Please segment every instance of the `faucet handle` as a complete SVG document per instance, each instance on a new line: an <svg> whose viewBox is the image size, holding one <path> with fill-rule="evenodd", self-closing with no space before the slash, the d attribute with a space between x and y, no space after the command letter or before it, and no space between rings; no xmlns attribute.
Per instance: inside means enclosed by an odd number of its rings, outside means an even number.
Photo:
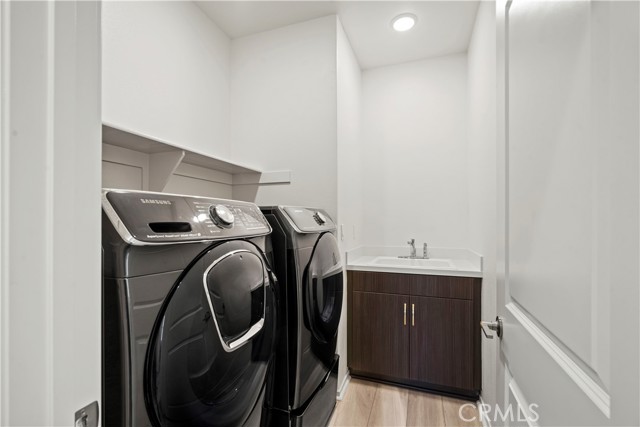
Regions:
<svg viewBox="0 0 640 427"><path fill-rule="evenodd" d="M407 243L407 244L412 245L416 244L415 243L415 239L411 238Z"/></svg>

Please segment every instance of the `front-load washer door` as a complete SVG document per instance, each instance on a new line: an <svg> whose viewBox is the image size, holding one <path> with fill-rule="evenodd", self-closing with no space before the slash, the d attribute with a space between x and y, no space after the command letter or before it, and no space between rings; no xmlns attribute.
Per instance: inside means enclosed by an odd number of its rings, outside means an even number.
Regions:
<svg viewBox="0 0 640 427"><path fill-rule="evenodd" d="M257 247L247 241L230 241L218 245L203 253L180 277L165 300L151 334L145 365L145 401L150 418L156 426L203 426L212 427L258 425L262 411L268 365L273 350L275 325L273 288L264 256Z"/></svg>
<svg viewBox="0 0 640 427"><path fill-rule="evenodd" d="M302 354L300 364L298 396L295 403L299 405L304 404L329 372L333 363L336 348L338 328L342 309L343 291L343 268L337 241L334 235L328 232L322 234L316 242L309 262L304 271L302 285L302 290L305 330L301 331L300 336Z"/></svg>
<svg viewBox="0 0 640 427"><path fill-rule="evenodd" d="M303 281L304 282L305 312L309 327L316 340L322 343L331 343L336 338L342 308L343 290L343 272L339 249L335 236L330 233L323 233L316 243L309 263L305 270Z"/></svg>

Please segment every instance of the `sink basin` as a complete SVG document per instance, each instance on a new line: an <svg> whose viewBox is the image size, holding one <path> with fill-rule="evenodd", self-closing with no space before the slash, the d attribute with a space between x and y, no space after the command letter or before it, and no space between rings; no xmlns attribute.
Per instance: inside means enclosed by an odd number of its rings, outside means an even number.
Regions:
<svg viewBox="0 0 640 427"><path fill-rule="evenodd" d="M447 259L415 259L392 257L378 257L373 260L372 264L379 265L383 265L403 267L413 267L437 269L455 269L455 267L451 260Z"/></svg>

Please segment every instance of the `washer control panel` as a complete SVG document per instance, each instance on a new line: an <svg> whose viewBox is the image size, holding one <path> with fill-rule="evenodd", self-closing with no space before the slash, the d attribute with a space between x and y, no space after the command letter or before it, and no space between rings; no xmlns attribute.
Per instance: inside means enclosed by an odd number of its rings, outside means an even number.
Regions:
<svg viewBox="0 0 640 427"><path fill-rule="evenodd" d="M116 190L103 192L103 210L125 240L134 244L157 243L169 243L189 241L225 239L237 237L250 237L269 234L272 230L258 207L254 203L190 196L185 196L157 193Z"/></svg>
<svg viewBox="0 0 640 427"><path fill-rule="evenodd" d="M206 235L216 236L219 235L226 235L225 230L242 230L246 232L260 232L266 229L270 232L271 230L265 218L257 206L251 203L241 202L233 202L226 200L212 203L213 199L195 198L190 198L186 200L191 206L204 230Z"/></svg>

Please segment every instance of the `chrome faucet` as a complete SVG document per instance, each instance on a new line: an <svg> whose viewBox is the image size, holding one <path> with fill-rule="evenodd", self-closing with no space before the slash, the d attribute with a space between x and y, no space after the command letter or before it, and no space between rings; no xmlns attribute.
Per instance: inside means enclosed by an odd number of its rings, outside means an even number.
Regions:
<svg viewBox="0 0 640 427"><path fill-rule="evenodd" d="M410 258L416 258L416 252L415 243L415 239L412 238L407 242L410 246Z"/></svg>
<svg viewBox="0 0 640 427"><path fill-rule="evenodd" d="M423 259L428 259L428 246L426 242L423 245Z"/></svg>

